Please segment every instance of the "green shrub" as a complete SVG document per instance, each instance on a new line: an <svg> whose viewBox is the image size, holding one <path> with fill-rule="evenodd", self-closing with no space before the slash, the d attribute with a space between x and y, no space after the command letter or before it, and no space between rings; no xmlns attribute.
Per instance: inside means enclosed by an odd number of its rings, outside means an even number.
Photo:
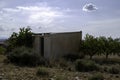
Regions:
<svg viewBox="0 0 120 80"><path fill-rule="evenodd" d="M63 59L59 59L56 64L57 64L59 68L60 67L64 68L68 67L68 62L67 61Z"/></svg>
<svg viewBox="0 0 120 80"><path fill-rule="evenodd" d="M120 64L120 62L119 58L115 58L111 59L113 58L109 59L101 59L97 58L92 60L96 61L95 62L101 65L104 64Z"/></svg>
<svg viewBox="0 0 120 80"><path fill-rule="evenodd" d="M108 67L104 67L103 69L106 73L108 71Z"/></svg>
<svg viewBox="0 0 120 80"><path fill-rule="evenodd" d="M114 74L119 74L120 70L120 66L115 65L115 66L110 67L108 70L109 73Z"/></svg>
<svg viewBox="0 0 120 80"><path fill-rule="evenodd" d="M84 72L93 71L94 70L98 70L99 68L95 62L90 60L79 60L81 59L77 60L75 64L75 68L77 71Z"/></svg>
<svg viewBox="0 0 120 80"><path fill-rule="evenodd" d="M78 59L82 59L86 56L82 53L70 53L65 55L64 54L63 58L69 61L74 61Z"/></svg>
<svg viewBox="0 0 120 80"><path fill-rule="evenodd" d="M45 65L45 60L38 55L34 53L32 49L28 48L27 48L23 46L24 47L19 47L13 50L12 49L12 53L11 51L7 56L8 60L10 60L10 62L20 65L33 66L37 66L35 65L41 64Z"/></svg>
<svg viewBox="0 0 120 80"><path fill-rule="evenodd" d="M47 69L43 67L39 67L36 73L37 76L49 76L49 73Z"/></svg>
<svg viewBox="0 0 120 80"><path fill-rule="evenodd" d="M4 47L0 46L0 54L5 54L6 49Z"/></svg>
<svg viewBox="0 0 120 80"><path fill-rule="evenodd" d="M98 74L95 74L89 77L88 80L104 80L104 76L100 73L96 73Z"/></svg>
<svg viewBox="0 0 120 80"><path fill-rule="evenodd" d="M51 59L48 64L48 67L52 67L50 68L54 67L58 68L67 69L69 65L69 62L62 58L58 59L53 60Z"/></svg>
<svg viewBox="0 0 120 80"><path fill-rule="evenodd" d="M54 80L68 80L68 78L64 75L60 75L56 76L56 79Z"/></svg>

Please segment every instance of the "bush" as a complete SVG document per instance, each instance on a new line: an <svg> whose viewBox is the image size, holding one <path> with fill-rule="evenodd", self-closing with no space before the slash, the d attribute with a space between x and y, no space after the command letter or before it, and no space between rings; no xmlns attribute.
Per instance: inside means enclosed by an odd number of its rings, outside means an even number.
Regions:
<svg viewBox="0 0 120 80"><path fill-rule="evenodd" d="M101 59L96 58L92 60L96 61L95 62L101 65L104 64L120 64L120 62L119 58L115 58L107 59L103 59L99 58Z"/></svg>
<svg viewBox="0 0 120 80"><path fill-rule="evenodd" d="M100 73L96 73L98 74L93 75L88 78L88 80L104 80L104 78L102 74Z"/></svg>
<svg viewBox="0 0 120 80"><path fill-rule="evenodd" d="M108 71L108 67L104 67L103 69L106 73Z"/></svg>
<svg viewBox="0 0 120 80"><path fill-rule="evenodd" d="M75 69L78 71L82 72L86 72L96 70L100 69L99 68L94 61L88 60L77 60L75 64Z"/></svg>
<svg viewBox="0 0 120 80"><path fill-rule="evenodd" d="M68 78L64 75L60 75L56 76L55 80L68 80Z"/></svg>
<svg viewBox="0 0 120 80"><path fill-rule="evenodd" d="M39 67L36 73L36 75L41 76L49 76L49 73L47 69L43 67Z"/></svg>
<svg viewBox="0 0 120 80"><path fill-rule="evenodd" d="M119 74L120 70L119 66L120 68L120 66L115 65L115 66L110 67L108 71L109 73L114 74Z"/></svg>
<svg viewBox="0 0 120 80"><path fill-rule="evenodd" d="M7 56L8 60L10 60L10 62L20 65L33 66L37 66L35 65L41 64L45 65L45 60L38 55L34 53L32 49L28 48L27 48L23 46L24 47L15 48L17 49L12 50L12 52L10 52Z"/></svg>
<svg viewBox="0 0 120 80"><path fill-rule="evenodd" d="M74 61L78 59L82 59L86 56L82 53L70 53L65 55L64 54L63 58L69 61Z"/></svg>
<svg viewBox="0 0 120 80"><path fill-rule="evenodd" d="M56 65L59 67L64 68L68 67L68 62L67 61L63 59L59 59L59 61L58 59Z"/></svg>
<svg viewBox="0 0 120 80"><path fill-rule="evenodd" d="M6 49L4 47L0 46L0 54L5 54Z"/></svg>

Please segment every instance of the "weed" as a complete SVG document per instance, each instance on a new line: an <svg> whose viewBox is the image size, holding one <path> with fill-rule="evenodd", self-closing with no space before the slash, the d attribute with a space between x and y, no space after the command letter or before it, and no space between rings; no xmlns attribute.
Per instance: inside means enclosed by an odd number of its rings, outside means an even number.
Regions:
<svg viewBox="0 0 120 80"><path fill-rule="evenodd" d="M96 70L100 69L99 68L95 62L90 60L77 60L75 64L75 69L78 71L82 72L86 72Z"/></svg>
<svg viewBox="0 0 120 80"><path fill-rule="evenodd" d="M23 46L24 47L15 48L17 49L12 50L12 53L11 51L7 57L9 61L10 59L10 62L23 66L24 65L30 66L34 66L40 64L44 65L45 64L45 60L37 54L34 53L32 49L28 48L27 48Z"/></svg>
<svg viewBox="0 0 120 80"><path fill-rule="evenodd" d="M82 53L70 53L65 55L62 57L66 60L70 61L74 61L78 59L82 59L86 56Z"/></svg>
<svg viewBox="0 0 120 80"><path fill-rule="evenodd" d="M88 80L104 80L104 76L100 73L97 73L93 75L88 78Z"/></svg>
<svg viewBox="0 0 120 80"><path fill-rule="evenodd" d="M56 79L54 80L68 80L66 76L62 75L56 76Z"/></svg>
<svg viewBox="0 0 120 80"><path fill-rule="evenodd" d="M4 47L0 46L0 54L5 54L6 50Z"/></svg>
<svg viewBox="0 0 120 80"><path fill-rule="evenodd" d="M49 76L49 73L47 69L43 67L39 67L36 73L36 75L41 76Z"/></svg>
<svg viewBox="0 0 120 80"><path fill-rule="evenodd" d="M119 74L120 70L119 71L120 67L119 69L120 66L115 65L111 67L108 69L108 71L109 73L114 74Z"/></svg>

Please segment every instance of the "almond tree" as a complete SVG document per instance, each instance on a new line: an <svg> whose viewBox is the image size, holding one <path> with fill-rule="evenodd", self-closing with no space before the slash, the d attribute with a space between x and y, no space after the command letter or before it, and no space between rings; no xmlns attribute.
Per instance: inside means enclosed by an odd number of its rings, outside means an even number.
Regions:
<svg viewBox="0 0 120 80"><path fill-rule="evenodd" d="M99 50L98 46L97 42L98 44L98 42L97 38L94 38L94 36L87 34L86 33L85 39L82 44L82 50L85 54L90 56L90 58L91 60L93 56L97 53L98 53L98 48Z"/></svg>

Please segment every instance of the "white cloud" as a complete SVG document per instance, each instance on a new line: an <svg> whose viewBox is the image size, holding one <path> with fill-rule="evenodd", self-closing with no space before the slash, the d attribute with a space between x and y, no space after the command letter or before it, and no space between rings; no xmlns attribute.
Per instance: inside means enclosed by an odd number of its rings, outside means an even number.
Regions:
<svg viewBox="0 0 120 80"><path fill-rule="evenodd" d="M90 3L86 4L83 6L83 11L90 12L94 11L98 9L94 4Z"/></svg>
<svg viewBox="0 0 120 80"><path fill-rule="evenodd" d="M10 18L11 21L11 17L13 19L15 18L16 20L17 18L16 23L18 19L20 21L22 21L24 18L24 22L26 22L26 24L31 24L29 25L38 24L44 26L49 27L49 25L53 23L57 18L60 18L64 16L64 14L65 10L61 10L60 8L55 7L55 8L47 6L46 7L46 3L45 6L18 6L15 8L3 8L2 10L4 13L3 14L8 17L5 18ZM66 9L66 13L68 10L69 9ZM6 14L8 15L5 15Z"/></svg>
<svg viewBox="0 0 120 80"><path fill-rule="evenodd" d="M19 12L20 10L19 9L7 8L3 8L3 11L10 12Z"/></svg>
<svg viewBox="0 0 120 80"><path fill-rule="evenodd" d="M58 7L51 7L46 4L48 3L45 3L41 4L43 3L39 4L34 6L30 5L32 6L17 6L14 8L2 8L0 12L0 20L1 24L0 25L2 25L5 27L0 27L1 28L0 33L1 34L9 35L14 31L18 31L20 27L32 26L31 27L33 31L34 29L34 32L38 31L39 32L40 30L44 30L45 31L48 27L48 30L47 31L51 29L52 28L58 29L55 27L60 27L55 25L60 22L62 20L63 20L64 17L69 16L65 14L68 12L70 12L70 9L66 8L68 9L62 9ZM4 32L3 30L4 28Z"/></svg>
<svg viewBox="0 0 120 80"><path fill-rule="evenodd" d="M27 8L25 9L30 10L30 14L28 18L28 22L31 23L35 24L39 23L46 26L50 26L48 25L55 21L56 18L63 17L64 14L62 14L64 13L55 9L53 9L49 7L45 8L46 7L31 7L31 8ZM32 9L32 12L31 10Z"/></svg>

